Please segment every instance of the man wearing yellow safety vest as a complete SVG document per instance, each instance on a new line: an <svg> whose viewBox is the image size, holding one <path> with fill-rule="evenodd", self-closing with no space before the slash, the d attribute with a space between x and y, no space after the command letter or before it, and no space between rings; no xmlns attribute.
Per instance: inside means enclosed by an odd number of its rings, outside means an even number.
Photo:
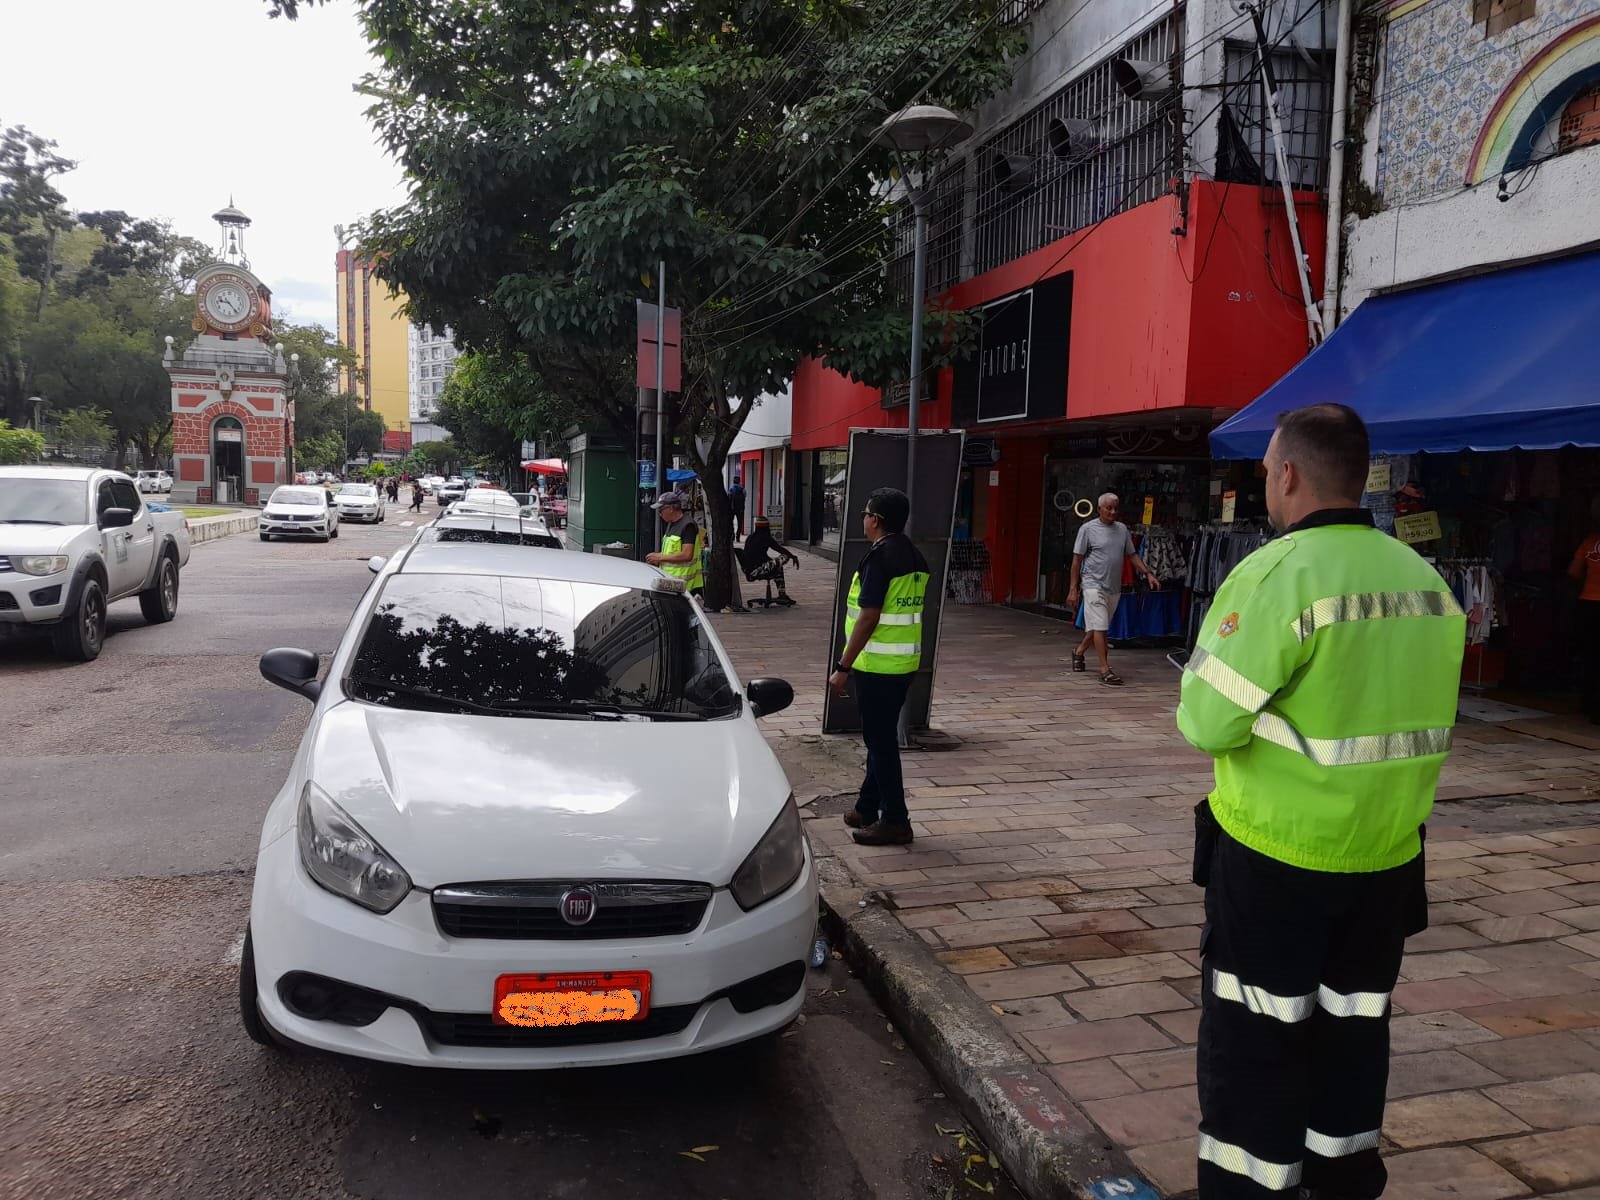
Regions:
<svg viewBox="0 0 1600 1200"><path fill-rule="evenodd" d="M1267 509L1279 536L1234 568L1217 594L1183 678L1176 723L1189 742L1215 758L1215 788L1196 812L1195 881L1207 887L1201 944L1202 1008L1197 1056L1200 1111L1199 1186L1202 1199L1310 1195L1321 1200L1375 1200L1388 1180L1378 1153L1388 1070L1390 1001L1407 937L1427 926L1422 835L1456 719L1466 620L1440 575L1409 547L1373 528L1370 512L1359 508L1368 470L1369 436L1358 414L1342 405L1320 404L1283 414L1265 456Z"/></svg>
<svg viewBox="0 0 1600 1200"><path fill-rule="evenodd" d="M687 514L687 500L681 492L669 491L658 497L653 506L660 514L664 525L661 550L646 555L645 562L656 566L666 574L682 580L690 594L700 595L704 585L702 562L704 545L703 532Z"/></svg>
<svg viewBox="0 0 1600 1200"><path fill-rule="evenodd" d="M911 511L908 496L893 488L879 488L870 495L862 518L864 535L873 542L855 572L848 596L844 627L845 646L828 683L834 694L842 696L853 679L867 753L866 771L855 808L843 818L857 843L868 845L904 845L914 840L905 798L898 740L898 719L920 662L923 612L929 575L928 564L904 531Z"/></svg>

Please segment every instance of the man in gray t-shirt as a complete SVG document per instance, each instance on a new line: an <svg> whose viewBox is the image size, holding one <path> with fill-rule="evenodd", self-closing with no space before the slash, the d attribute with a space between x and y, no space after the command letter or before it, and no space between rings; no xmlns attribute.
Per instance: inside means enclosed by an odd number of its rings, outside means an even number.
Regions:
<svg viewBox="0 0 1600 1200"><path fill-rule="evenodd" d="M1120 599L1124 559L1131 560L1136 570L1144 575L1152 589L1159 590L1161 584L1136 553L1131 535L1126 526L1117 519L1119 503L1116 494L1106 493L1098 498L1098 516L1080 527L1074 544L1068 604L1075 610L1081 593L1084 604L1085 635L1072 655L1073 671L1086 671L1086 653L1092 643L1099 657L1101 683L1120 686L1124 680L1111 670L1108 656L1107 631Z"/></svg>

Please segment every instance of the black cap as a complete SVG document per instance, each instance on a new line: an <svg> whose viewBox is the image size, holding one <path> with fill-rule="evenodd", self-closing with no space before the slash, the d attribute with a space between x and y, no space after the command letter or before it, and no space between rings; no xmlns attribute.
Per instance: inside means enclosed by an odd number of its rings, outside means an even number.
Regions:
<svg viewBox="0 0 1600 1200"><path fill-rule="evenodd" d="M866 506L866 511L881 518L888 531L896 533L903 531L908 521L910 513L910 500L902 491L894 488L886 487L874 490L869 496Z"/></svg>

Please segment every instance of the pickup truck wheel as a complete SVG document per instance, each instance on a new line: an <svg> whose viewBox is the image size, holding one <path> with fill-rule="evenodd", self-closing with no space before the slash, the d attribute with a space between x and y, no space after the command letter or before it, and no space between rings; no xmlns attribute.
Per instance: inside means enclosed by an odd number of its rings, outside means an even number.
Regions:
<svg viewBox="0 0 1600 1200"><path fill-rule="evenodd" d="M176 560L169 554L164 554L158 567L155 585L139 594L141 610L147 622L151 624L167 623L175 618L178 603L179 575Z"/></svg>
<svg viewBox="0 0 1600 1200"><path fill-rule="evenodd" d="M52 637L55 651L60 657L73 661L86 662L96 659L103 648L107 610L104 590L99 581L91 576L84 580L75 611L67 615L53 628Z"/></svg>

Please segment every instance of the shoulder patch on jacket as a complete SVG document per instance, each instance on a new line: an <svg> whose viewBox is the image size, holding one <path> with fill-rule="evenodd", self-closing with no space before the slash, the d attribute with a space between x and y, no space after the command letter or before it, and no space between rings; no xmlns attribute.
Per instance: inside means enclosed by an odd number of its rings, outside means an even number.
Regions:
<svg viewBox="0 0 1600 1200"><path fill-rule="evenodd" d="M1223 618L1218 628L1218 633L1221 638L1227 638L1237 631L1239 627L1239 616L1238 612L1232 612Z"/></svg>

